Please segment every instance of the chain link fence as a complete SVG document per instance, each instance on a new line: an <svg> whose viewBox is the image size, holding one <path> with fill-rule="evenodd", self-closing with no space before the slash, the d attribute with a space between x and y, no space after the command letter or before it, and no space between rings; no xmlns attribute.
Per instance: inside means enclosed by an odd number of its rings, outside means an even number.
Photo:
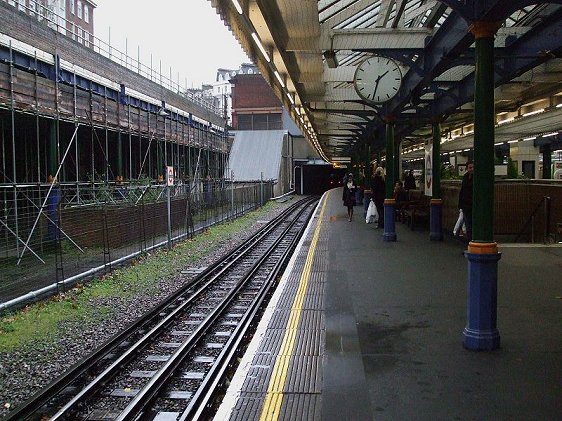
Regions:
<svg viewBox="0 0 562 421"><path fill-rule="evenodd" d="M215 180L208 179L194 184L175 184L169 187L162 184L93 183L8 185L1 185L2 213L0 220L0 310L30 301L40 296L64 291L80 280L101 273L151 250L190 237L209 226L240 216L262 205L273 196L273 182L239 183L221 179Z"/></svg>

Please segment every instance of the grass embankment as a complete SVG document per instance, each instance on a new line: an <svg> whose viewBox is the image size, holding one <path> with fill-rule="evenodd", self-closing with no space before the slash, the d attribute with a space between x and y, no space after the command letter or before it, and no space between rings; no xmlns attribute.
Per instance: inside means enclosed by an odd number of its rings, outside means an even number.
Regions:
<svg viewBox="0 0 562 421"><path fill-rule="evenodd" d="M0 352L9 352L13 349L27 345L33 342L37 343L55 337L60 322L87 320L111 317L113 310L108 306L100 305L100 299L110 297L128 299L140 293L157 293L160 280L175 276L179 270L196 262L201 258L220 247L227 247L228 241L242 231L248 228L257 220L279 205L270 201L266 206L230 222L210 227L205 233L177 244L172 250L160 250L137 259L132 265L118 269L104 276L97 278L86 284L77 286L65 294L59 295L49 300L31 305L11 314L3 316L0 320Z"/></svg>

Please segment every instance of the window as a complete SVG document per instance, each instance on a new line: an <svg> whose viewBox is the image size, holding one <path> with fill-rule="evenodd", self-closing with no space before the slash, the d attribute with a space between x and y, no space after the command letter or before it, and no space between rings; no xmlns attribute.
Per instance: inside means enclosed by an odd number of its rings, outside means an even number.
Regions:
<svg viewBox="0 0 562 421"><path fill-rule="evenodd" d="M237 124L238 125L237 129L240 130L251 130L253 129L252 124L252 115L247 115L241 114L243 115L238 115L238 119Z"/></svg>
<svg viewBox="0 0 562 421"><path fill-rule="evenodd" d="M84 21L87 23L89 23L89 9L87 5L84 5Z"/></svg>
<svg viewBox="0 0 562 421"><path fill-rule="evenodd" d="M268 128L268 115L266 114L255 114L253 117L253 130L267 130Z"/></svg>
<svg viewBox="0 0 562 421"><path fill-rule="evenodd" d="M70 0L70 10L71 14L75 15L75 0Z"/></svg>
<svg viewBox="0 0 562 421"><path fill-rule="evenodd" d="M21 10L25 10L25 5L26 1L24 0L18 0L18 5L19 3L18 9Z"/></svg>
<svg viewBox="0 0 562 421"><path fill-rule="evenodd" d="M78 18L82 19L83 16L82 11L82 2L79 0L77 2L77 14Z"/></svg>

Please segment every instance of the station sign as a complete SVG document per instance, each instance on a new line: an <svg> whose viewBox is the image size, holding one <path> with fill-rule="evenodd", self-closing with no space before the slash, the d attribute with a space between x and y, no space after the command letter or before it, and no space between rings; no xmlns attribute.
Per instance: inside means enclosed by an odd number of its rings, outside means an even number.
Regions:
<svg viewBox="0 0 562 421"><path fill-rule="evenodd" d="M169 186L173 186L174 184L174 170L173 166L167 166L166 169L167 176L166 179L166 185Z"/></svg>

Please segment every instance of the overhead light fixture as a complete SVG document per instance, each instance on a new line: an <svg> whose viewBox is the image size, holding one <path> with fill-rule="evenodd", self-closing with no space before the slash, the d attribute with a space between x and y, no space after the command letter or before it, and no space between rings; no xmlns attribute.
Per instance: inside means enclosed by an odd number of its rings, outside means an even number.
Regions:
<svg viewBox="0 0 562 421"><path fill-rule="evenodd" d="M242 8L238 0L231 0L235 7L238 13L241 15L243 14Z"/></svg>
<svg viewBox="0 0 562 421"><path fill-rule="evenodd" d="M530 116L544 112L544 109L539 109L541 110L537 110L522 114L522 117L526 117Z"/></svg>
<svg viewBox="0 0 562 421"><path fill-rule="evenodd" d="M282 88L286 87L285 86L285 84L281 76L277 70L276 71L275 69L274 74L278 80Z"/></svg>
<svg viewBox="0 0 562 421"><path fill-rule="evenodd" d="M324 57L329 68L336 68L338 67L338 63L335 51L331 50L326 50L323 54Z"/></svg>
<svg viewBox="0 0 562 421"><path fill-rule="evenodd" d="M290 92L287 92L286 95L291 103L292 104L294 105L295 103L293 98Z"/></svg>
<svg viewBox="0 0 562 421"><path fill-rule="evenodd" d="M255 42L258 47L262 53L267 62L270 62L270 58L267 52L255 32L251 32L253 33L251 35Z"/></svg>

